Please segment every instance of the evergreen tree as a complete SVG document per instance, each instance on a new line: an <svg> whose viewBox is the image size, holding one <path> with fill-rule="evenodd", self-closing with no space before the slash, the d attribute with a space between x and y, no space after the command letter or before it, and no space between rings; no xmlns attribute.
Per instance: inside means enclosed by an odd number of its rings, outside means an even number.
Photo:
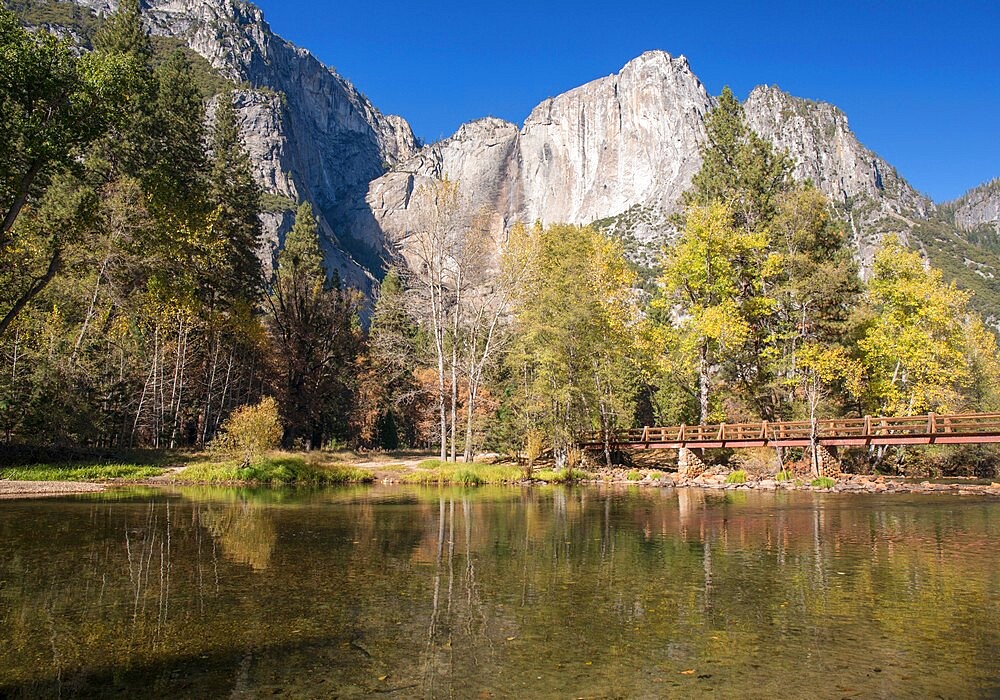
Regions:
<svg viewBox="0 0 1000 700"><path fill-rule="evenodd" d="M220 96L216 113L212 144L212 167L210 179L210 203L215 209L214 233L220 237L225 247L223 271L216 271L215 279L224 298L230 301L242 300L245 304L254 302L262 287L262 273L258 252L261 246L260 189L252 177L250 159L243 142L237 122L232 92Z"/></svg>
<svg viewBox="0 0 1000 700"><path fill-rule="evenodd" d="M148 32L143 28L139 0L122 0L116 11L104 20L94 37L94 54L100 56L115 56L120 65L126 88L115 102L117 114L108 134L99 142L93 155L108 165L112 176L126 175L139 176L148 165L152 123L151 108L156 96L156 82L152 68L153 50ZM94 167L100 168L101 164L95 162Z"/></svg>
<svg viewBox="0 0 1000 700"><path fill-rule="evenodd" d="M729 88L725 87L715 107L706 120L707 144L702 150L703 165L692 181L692 188L685 195L683 200L686 205L707 205L714 201L726 202L732 211L733 224L748 231L756 231L775 215L778 195L792 188L791 171L792 163L784 153L775 153L772 146L747 126L742 106Z"/></svg>
<svg viewBox="0 0 1000 700"><path fill-rule="evenodd" d="M271 313L268 319L280 381L278 389L286 425L285 443L290 446L300 442L307 448L320 446L330 438L346 438L348 415L353 381L352 370L358 350L357 318L359 298L356 292L342 289L336 279L329 280L324 270L317 224L309 204L304 202L298 210L293 228L286 237L284 248L279 254L276 274L268 299Z"/></svg>
<svg viewBox="0 0 1000 700"><path fill-rule="evenodd" d="M417 328L406 309L403 284L399 274L393 269L388 272L379 287L372 315L367 344L367 351L361 363L355 421L357 434L363 444L391 449L414 444L416 437L416 412L420 389L414 375L417 365Z"/></svg>
<svg viewBox="0 0 1000 700"><path fill-rule="evenodd" d="M156 72L158 86L153 111L150 150L150 165L145 177L154 210L161 216L175 218L188 225L196 218L205 214L206 177L208 170L205 131L205 111L201 94L194 81L191 64L185 54L178 48Z"/></svg>
<svg viewBox="0 0 1000 700"><path fill-rule="evenodd" d="M93 46L96 51L134 56L143 65L149 65L153 55L152 45L148 33L142 26L140 0L121 0L116 11L105 19L93 38Z"/></svg>

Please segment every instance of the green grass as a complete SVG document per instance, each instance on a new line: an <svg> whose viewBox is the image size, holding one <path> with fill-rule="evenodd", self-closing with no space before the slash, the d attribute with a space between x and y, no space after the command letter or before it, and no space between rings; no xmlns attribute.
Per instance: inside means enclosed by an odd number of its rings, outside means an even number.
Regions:
<svg viewBox="0 0 1000 700"><path fill-rule="evenodd" d="M415 471L403 475L402 481L409 483L428 484L452 484L474 486L489 484L508 484L523 481L523 471L515 465L500 465L477 463L443 463L438 459L429 459L419 463Z"/></svg>
<svg viewBox="0 0 1000 700"><path fill-rule="evenodd" d="M0 478L12 480L35 481L102 481L115 479L129 481L137 481L162 474L163 469L146 465L119 463L102 464L98 463L55 463L53 464L40 464L5 468L0 470Z"/></svg>
<svg viewBox="0 0 1000 700"><path fill-rule="evenodd" d="M640 481L645 477L640 471L636 470L632 470L627 473L626 478L629 481Z"/></svg>
<svg viewBox="0 0 1000 700"><path fill-rule="evenodd" d="M814 479L811 483L811 487L826 489L834 487L836 485L836 481L829 477L821 477Z"/></svg>
<svg viewBox="0 0 1000 700"><path fill-rule="evenodd" d="M532 478L545 483L556 484L574 483L582 480L591 478L591 474L582 470L576 469L565 469L561 470L540 470L533 473Z"/></svg>
<svg viewBox="0 0 1000 700"><path fill-rule="evenodd" d="M745 470L737 470L732 472L726 477L725 482L727 484L744 484L747 480L747 474Z"/></svg>
<svg viewBox="0 0 1000 700"><path fill-rule="evenodd" d="M789 481L794 478L793 473L789 470L783 470L776 473L775 480L780 482L785 481Z"/></svg>
<svg viewBox="0 0 1000 700"><path fill-rule="evenodd" d="M178 474L175 479L180 482L202 484L228 484L239 483L269 485L311 485L315 486L370 482L375 479L371 472L348 466L309 463L302 457L289 456L265 457L245 467L236 461L194 464Z"/></svg>

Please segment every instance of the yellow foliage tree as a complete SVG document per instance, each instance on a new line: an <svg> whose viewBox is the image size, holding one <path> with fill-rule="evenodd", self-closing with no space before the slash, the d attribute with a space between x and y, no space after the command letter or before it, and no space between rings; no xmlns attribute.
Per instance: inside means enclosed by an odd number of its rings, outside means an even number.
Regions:
<svg viewBox="0 0 1000 700"><path fill-rule="evenodd" d="M213 449L236 458L241 458L245 467L260 458L264 453L279 446L283 431L276 400L272 397L265 397L258 404L242 406L234 411L224 423L218 436L213 442Z"/></svg>
<svg viewBox="0 0 1000 700"><path fill-rule="evenodd" d="M868 293L872 316L858 345L866 376L862 399L873 412L892 415L908 415L932 410L946 412L975 407L974 394L987 401L996 396L996 379L1000 374L996 364L996 344L969 306L970 294L944 282L940 271L927 267L918 252L906 250L895 238L886 241L875 257Z"/></svg>

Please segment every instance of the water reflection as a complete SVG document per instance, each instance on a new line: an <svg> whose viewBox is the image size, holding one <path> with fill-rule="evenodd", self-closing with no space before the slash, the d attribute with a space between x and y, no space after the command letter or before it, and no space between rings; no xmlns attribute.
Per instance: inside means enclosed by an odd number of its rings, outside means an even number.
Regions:
<svg viewBox="0 0 1000 700"><path fill-rule="evenodd" d="M479 489L370 488L311 492L191 490L6 503L0 513L0 697L118 693L178 696L284 694L319 697L393 692L403 696L440 697L739 695L818 696L987 695L998 693L1000 628L1000 556L992 544L1000 533L1000 503L938 496L847 497L815 494L591 489Z"/></svg>
<svg viewBox="0 0 1000 700"><path fill-rule="evenodd" d="M201 525L205 526L221 547L225 557L231 561L248 565L253 569L259 571L267 568L277 539L273 518L263 506L244 500L234 504L221 507L201 506L196 509L197 519Z"/></svg>

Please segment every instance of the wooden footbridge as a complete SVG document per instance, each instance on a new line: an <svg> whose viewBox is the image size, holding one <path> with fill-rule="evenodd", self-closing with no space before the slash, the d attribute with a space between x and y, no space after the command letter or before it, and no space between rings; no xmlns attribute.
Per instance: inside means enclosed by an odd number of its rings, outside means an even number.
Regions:
<svg viewBox="0 0 1000 700"><path fill-rule="evenodd" d="M770 422L660 427L647 427L618 431L607 437L597 434L588 435L582 443L582 447L605 447L640 449L695 449L773 447L855 447L900 445L1000 443L1000 413L977 413L945 415L931 413L921 416L845 418L810 421L776 421Z"/></svg>

